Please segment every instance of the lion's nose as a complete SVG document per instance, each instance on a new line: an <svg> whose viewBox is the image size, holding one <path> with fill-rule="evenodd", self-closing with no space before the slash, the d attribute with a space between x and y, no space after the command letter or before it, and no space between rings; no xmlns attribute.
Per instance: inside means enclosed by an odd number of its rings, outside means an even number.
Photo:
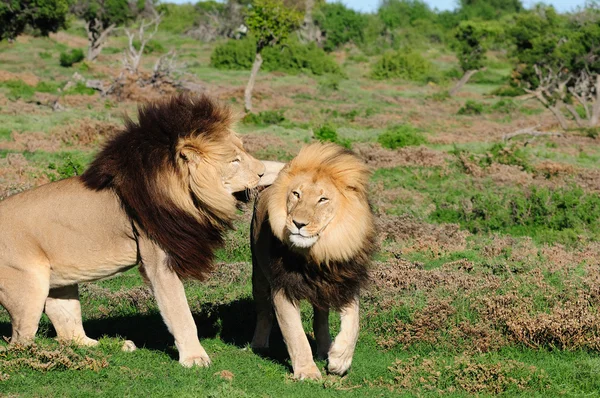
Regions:
<svg viewBox="0 0 600 398"><path fill-rule="evenodd" d="M299 222L295 220L293 220L294 225L299 229L300 229L305 226L307 225L307 223Z"/></svg>

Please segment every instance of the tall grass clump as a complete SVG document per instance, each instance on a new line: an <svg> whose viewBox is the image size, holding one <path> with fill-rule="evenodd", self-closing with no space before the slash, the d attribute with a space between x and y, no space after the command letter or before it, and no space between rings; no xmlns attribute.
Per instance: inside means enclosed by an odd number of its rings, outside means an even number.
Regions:
<svg viewBox="0 0 600 398"><path fill-rule="evenodd" d="M385 132L378 136L378 141L383 148L394 149L409 146L416 146L427 143L426 139L419 130L412 126L404 124L389 128L386 132Z"/></svg>

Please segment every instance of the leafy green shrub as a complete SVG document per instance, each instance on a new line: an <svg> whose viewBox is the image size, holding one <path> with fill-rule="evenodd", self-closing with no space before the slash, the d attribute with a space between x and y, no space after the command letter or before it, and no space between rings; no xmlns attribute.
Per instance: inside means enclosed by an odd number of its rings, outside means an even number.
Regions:
<svg viewBox="0 0 600 398"><path fill-rule="evenodd" d="M417 52L410 50L400 50L398 51L385 53L375 64L372 69L371 77L375 79L402 78L410 80L422 80L432 71L432 64L424 58Z"/></svg>
<svg viewBox="0 0 600 398"><path fill-rule="evenodd" d="M450 94L449 94L448 90L445 90L434 93L429 97L434 101L439 102L443 102L451 98Z"/></svg>
<svg viewBox="0 0 600 398"><path fill-rule="evenodd" d="M269 110L267 111L259 112L258 114L254 113L247 113L241 121L245 124L249 124L261 126L273 125L277 125L282 123L286 120L284 114L284 110Z"/></svg>
<svg viewBox="0 0 600 398"><path fill-rule="evenodd" d="M42 59L48 59L52 58L52 54L49 52L44 51L39 53L38 52L38 56Z"/></svg>
<svg viewBox="0 0 600 398"><path fill-rule="evenodd" d="M332 142L347 148L351 148L351 141L347 139L340 138L337 133L336 129L330 125L326 124L321 126L314 131L314 137L318 140L322 142Z"/></svg>
<svg viewBox="0 0 600 398"><path fill-rule="evenodd" d="M482 103L472 100L467 100L464 106L459 109L457 113L459 115L479 115L483 113L485 109L485 105Z"/></svg>
<svg viewBox="0 0 600 398"><path fill-rule="evenodd" d="M0 128L0 140L9 140L11 137L12 133L12 129L8 128Z"/></svg>
<svg viewBox="0 0 600 398"><path fill-rule="evenodd" d="M600 195L593 193L587 193L579 187L554 189L533 187L528 193L517 190L502 193L494 192L490 190L468 195L466 202L464 195L453 194L436 198L436 210L430 215L434 221L459 223L473 233L486 232L502 232L517 235L529 235L542 241L570 243L576 241L578 235L587 234L597 238L600 231L597 221L600 216Z"/></svg>
<svg viewBox="0 0 600 398"><path fill-rule="evenodd" d="M582 129L582 133L585 134L583 135L589 138L596 139L600 134L600 129L596 127L589 127L591 128L586 128Z"/></svg>
<svg viewBox="0 0 600 398"><path fill-rule="evenodd" d="M61 66L66 67L70 67L74 64L83 60L85 57L83 50L79 49L73 49L69 52L61 52L59 60Z"/></svg>
<svg viewBox="0 0 600 398"><path fill-rule="evenodd" d="M390 149L394 149L409 146L416 146L427 143L427 141L420 131L414 127L409 125L398 125L388 129L377 138L382 147Z"/></svg>
<svg viewBox="0 0 600 398"><path fill-rule="evenodd" d="M54 172L48 173L48 178L52 181L68 178L75 176L81 175L86 167L81 160L73 158L71 155L65 155L60 165L53 162L48 165L48 169Z"/></svg>
<svg viewBox="0 0 600 398"><path fill-rule="evenodd" d="M263 62L262 69L269 71L281 71L289 73L309 72L315 75L333 74L342 75L342 71L335 61L314 43L304 44L291 39L285 46L266 47L262 52ZM216 46L211 55L210 65L218 69L241 70L249 70L254 62L256 45L252 37L241 40L230 40L220 45Z"/></svg>
<svg viewBox="0 0 600 398"><path fill-rule="evenodd" d="M28 99L32 98L35 93L35 88L27 84L21 80L8 80L0 84L0 85L9 89L8 98L13 101L20 99Z"/></svg>

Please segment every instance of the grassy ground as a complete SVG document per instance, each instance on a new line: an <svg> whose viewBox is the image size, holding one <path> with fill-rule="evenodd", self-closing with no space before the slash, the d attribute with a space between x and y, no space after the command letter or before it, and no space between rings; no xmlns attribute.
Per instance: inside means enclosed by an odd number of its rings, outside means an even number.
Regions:
<svg viewBox="0 0 600 398"><path fill-rule="evenodd" d="M246 207L218 256L221 266L207 283L187 283L186 290L202 342L214 362L209 369L183 369L177 362L177 353L152 297L135 270L111 280L81 286L84 326L91 337L102 339L100 347L92 349L59 346L53 339L54 331L46 317L42 321L36 346L7 349L0 343L0 395L5 396L419 396L429 395L592 396L599 391L600 351L600 227L600 140L585 132L568 132L560 136L520 137L505 143L502 135L537 124L542 130L556 131L551 115L534 102L515 99L508 102L490 95L509 75L506 60L500 59L453 99L442 96L450 82L427 84L402 81L374 81L366 77L373 59L348 56L359 51L354 48L334 54L349 78L332 85L328 77L260 73L253 101L257 112L280 110L284 118L275 123L238 124L249 152L263 159L289 160L326 123L373 167L372 202L377 214L380 246L372 272L373 282L362 298L362 330L351 372L344 378L327 376L320 382L295 382L290 377L290 365L280 334L275 333L273 350L261 356L247 348L253 328L248 240L250 211ZM28 188L79 173L95 154L104 139L118 129L123 113L134 111L137 99L163 96L165 92L130 92L122 102L78 87L63 89L75 72L89 78L109 80L119 69L125 37L112 37L107 50L95 64L80 63L68 69L58 66L59 52L86 46L83 30L76 24L71 30L46 38L20 37L15 44L0 43L0 199ZM183 37L173 30L159 32L156 39L166 50L177 46L181 78L199 84L240 111L247 72L216 70L209 66L211 46ZM391 150L377 144L379 135L396 125L411 125L426 139L424 144ZM426 54L443 71L456 66L452 57L441 48ZM0 308L0 335L10 336L9 315ZM119 351L123 339L133 340L140 349L130 354ZM160 53L152 53L142 63L148 71ZM311 313L304 307L304 324L310 336ZM54 112L47 104L57 99L66 110ZM473 111L467 100L482 105L481 112ZM339 320L332 314L333 331L337 331Z"/></svg>

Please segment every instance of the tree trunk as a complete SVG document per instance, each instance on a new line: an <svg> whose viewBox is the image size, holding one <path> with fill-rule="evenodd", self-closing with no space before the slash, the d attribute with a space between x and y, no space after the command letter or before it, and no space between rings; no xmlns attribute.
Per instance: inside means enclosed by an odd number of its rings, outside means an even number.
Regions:
<svg viewBox="0 0 600 398"><path fill-rule="evenodd" d="M474 70L470 70L466 71L464 75L461 78L451 90L449 90L449 94L450 96L454 96L469 80L473 75L479 71L480 70L476 69Z"/></svg>
<svg viewBox="0 0 600 398"><path fill-rule="evenodd" d="M582 120L579 114L573 105L567 104L569 105L566 105L567 110L571 113L578 127L584 127L583 121Z"/></svg>
<svg viewBox="0 0 600 398"><path fill-rule="evenodd" d="M560 106L557 104L558 105L548 106L549 110L552 112L558 121L560 125L563 130L568 130L568 124L560 109Z"/></svg>
<svg viewBox="0 0 600 398"><path fill-rule="evenodd" d="M251 74L248 83L246 87L244 96L245 100L245 108L246 112L252 112L252 93L255 83L256 77L262 64L263 60L261 55L258 51L257 53L251 70Z"/></svg>
<svg viewBox="0 0 600 398"><path fill-rule="evenodd" d="M312 13L314 6L314 0L305 0L305 11L303 23L300 30L300 37L302 41L307 42L316 42L318 36L317 28L314 23Z"/></svg>
<svg viewBox="0 0 600 398"><path fill-rule="evenodd" d="M88 37L89 44L87 60L94 61L101 52L102 49L106 43L109 33L117 26L114 24L112 24L105 29L102 29L102 23L98 19L94 19L94 21L89 21L86 25L86 29Z"/></svg>
<svg viewBox="0 0 600 398"><path fill-rule="evenodd" d="M597 127L600 116L600 74L596 76L596 81L595 85L596 97L594 102L592 106L592 113L589 122L589 126L592 127Z"/></svg>

